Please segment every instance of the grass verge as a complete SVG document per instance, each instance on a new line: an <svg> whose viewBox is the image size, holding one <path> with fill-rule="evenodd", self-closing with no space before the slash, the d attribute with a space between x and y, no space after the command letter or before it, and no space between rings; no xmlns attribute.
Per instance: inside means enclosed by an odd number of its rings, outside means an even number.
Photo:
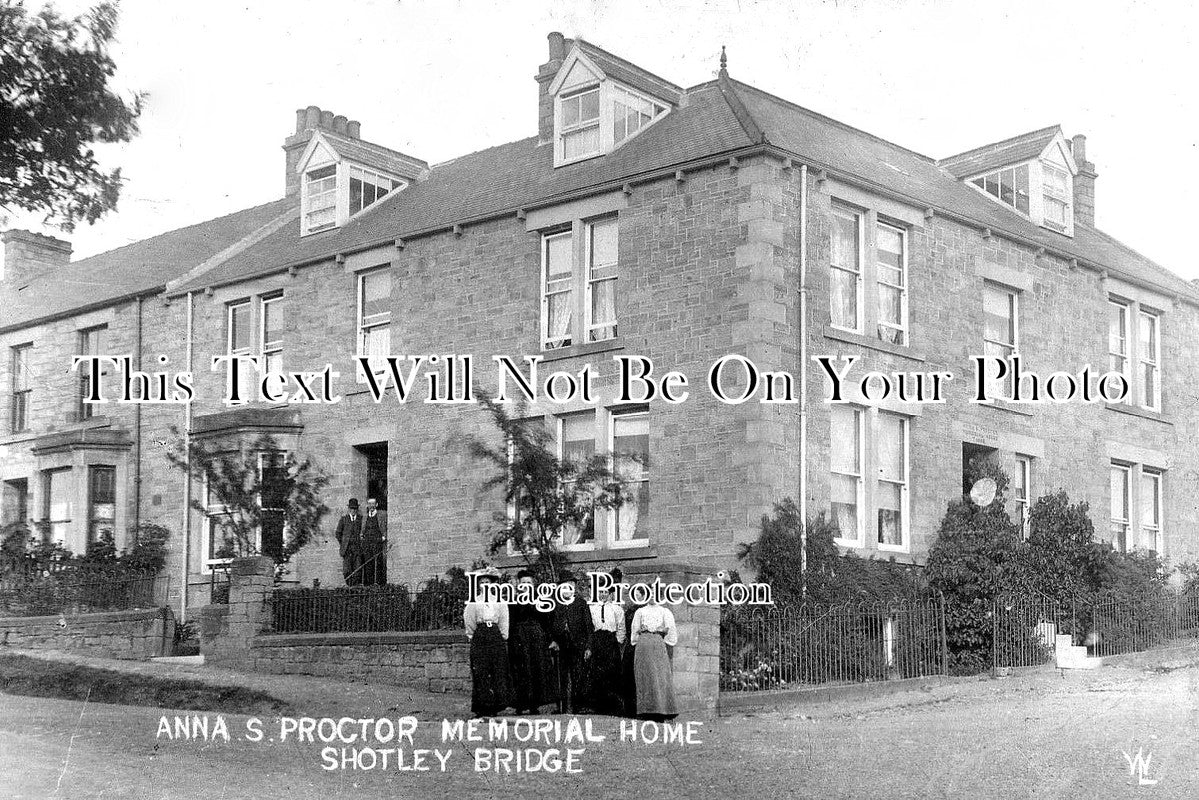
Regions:
<svg viewBox="0 0 1199 800"><path fill-rule="evenodd" d="M287 704L261 691L235 686L218 686L192 680L121 672L105 669L40 659L14 654L1 654L0 659L0 691L9 694L107 703L201 711L212 711L265 716L287 714L292 710Z"/></svg>

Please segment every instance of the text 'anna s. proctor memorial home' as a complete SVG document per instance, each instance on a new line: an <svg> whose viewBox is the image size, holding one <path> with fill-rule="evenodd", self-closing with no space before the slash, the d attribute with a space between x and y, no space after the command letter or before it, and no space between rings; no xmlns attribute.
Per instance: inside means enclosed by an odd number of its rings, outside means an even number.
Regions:
<svg viewBox="0 0 1199 800"><path fill-rule="evenodd" d="M920 155L732 79L723 65L716 79L684 89L583 40L553 34L528 102L532 136L435 165L363 139L359 123L312 106L300 111L283 147L284 194L280 199L72 263L67 241L8 230L0 307L0 474L3 521L38 520L75 553L106 527L122 546L132 526L153 521L171 529L169 571L199 585L217 557L220 508L183 512L204 491L166 463L172 425L216 449L237 451L269 432L282 448L313 457L332 478L324 499L336 510L350 497L375 497L389 513L391 580L415 582L481 557L498 499L478 489L487 471L460 444L468 435L497 436L482 406L375 402L353 364L354 355L472 354L490 376L493 355L541 355L543 373L592 365L599 402L531 406L552 428L562 455L637 452L636 503L598 517L593 531L565 545L581 563L685 563L709 570L729 566L773 503L789 496L835 519L845 549L920 562L950 499L960 496L964 459L989 452L1012 477L1013 513L1025 513L1030 499L1060 488L1090 503L1097 525L1119 548L1155 550L1176 561L1199 554L1190 534L1197 526L1199 290L1095 228L1096 174L1083 138L1052 126L939 159ZM1118 370L1131 387L1122 403L972 404L972 355L1020 356L1023 370ZM83 353L131 354L135 369L193 371L196 400L186 405L86 404L70 357ZM253 354L284 370L338 369L336 405L224 404L223 374L210 369L214 355ZM953 371L943 404L866 399L854 388L843 405L827 404L828 381L813 357L855 355L853 373ZM702 389L710 365L728 353L798 377L803 402L724 404ZM686 403L612 403L617 355L644 356L693 380ZM340 586L341 563L331 529L298 554L291 576Z"/></svg>

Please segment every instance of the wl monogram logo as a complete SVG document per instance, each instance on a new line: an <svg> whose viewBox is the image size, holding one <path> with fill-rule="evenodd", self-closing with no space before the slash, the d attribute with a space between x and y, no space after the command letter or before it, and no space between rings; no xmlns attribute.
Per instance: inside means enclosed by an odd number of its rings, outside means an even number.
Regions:
<svg viewBox="0 0 1199 800"><path fill-rule="evenodd" d="M1158 784L1158 780L1149 778L1148 774L1151 766L1152 756L1151 752L1148 756L1143 755L1142 749L1138 748L1135 757L1126 752L1121 751L1128 764L1129 768L1129 777L1137 779L1137 785L1144 786L1150 786Z"/></svg>

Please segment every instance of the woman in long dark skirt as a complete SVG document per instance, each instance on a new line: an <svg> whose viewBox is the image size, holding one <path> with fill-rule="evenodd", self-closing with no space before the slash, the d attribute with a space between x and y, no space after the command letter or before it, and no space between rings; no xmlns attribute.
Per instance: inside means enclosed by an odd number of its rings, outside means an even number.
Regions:
<svg viewBox="0 0 1199 800"><path fill-rule="evenodd" d="M589 604L594 630L591 636L587 653L587 704L596 714L620 715L624 707L622 649L626 633L624 609L613 600L610 589L600 597L598 602ZM618 568L612 572L613 581L618 584L623 578Z"/></svg>
<svg viewBox="0 0 1199 800"><path fill-rule="evenodd" d="M672 666L669 648L673 648L678 639L677 629L672 612L660 604L652 602L635 612L632 625L631 640L636 647L634 661L637 700L636 713L644 718L660 720L677 716L678 710L674 691Z"/></svg>
<svg viewBox="0 0 1199 800"><path fill-rule="evenodd" d="M516 714L539 714L541 706L556 701L556 674L548 648L549 636L549 613L539 611L532 605L516 604L510 607L510 634L508 642ZM517 586L524 584L533 585L535 580L529 570L521 570L517 575Z"/></svg>
<svg viewBox="0 0 1199 800"><path fill-rule="evenodd" d="M472 712L479 717L496 715L511 705L511 693L507 644L509 632L509 616L507 604L495 602L467 602L464 611L465 632L470 644L470 662L472 678ZM499 582L499 572L493 568L477 572L477 586L481 592L485 584Z"/></svg>

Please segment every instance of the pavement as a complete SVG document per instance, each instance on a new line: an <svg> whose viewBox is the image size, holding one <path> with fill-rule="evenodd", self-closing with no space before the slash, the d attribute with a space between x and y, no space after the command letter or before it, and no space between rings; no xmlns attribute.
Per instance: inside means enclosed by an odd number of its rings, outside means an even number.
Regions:
<svg viewBox="0 0 1199 800"><path fill-rule="evenodd" d="M579 718L606 740L584 744L445 741L440 720L465 716L466 697L430 695L358 683L296 676L257 676L200 666L123 662L117 667L260 688L293 705L297 714L375 717L417 713L422 720L411 742L398 743L403 763L367 769L361 744L302 742L281 735L283 720L208 714L209 723L222 716L231 738L163 735L163 718L170 728L178 711L0 695L0 799L80 798L171 800L182 798L455 798L702 798L1052 798L1199 797L1199 645L1131 656L1099 670L1063 673L1050 668L1022 671L1003 679L964 679L893 694L858 697L757 712L737 712L695 724L692 743L627 740L618 719ZM496 748L549 750L583 747L575 773L496 768ZM109 667L114 662L55 653L54 658ZM441 772L434 751L453 750ZM492 760L475 761L476 748L485 748ZM428 769L414 769L421 750ZM398 745L370 743L376 751ZM260 722L262 740L251 734Z"/></svg>

